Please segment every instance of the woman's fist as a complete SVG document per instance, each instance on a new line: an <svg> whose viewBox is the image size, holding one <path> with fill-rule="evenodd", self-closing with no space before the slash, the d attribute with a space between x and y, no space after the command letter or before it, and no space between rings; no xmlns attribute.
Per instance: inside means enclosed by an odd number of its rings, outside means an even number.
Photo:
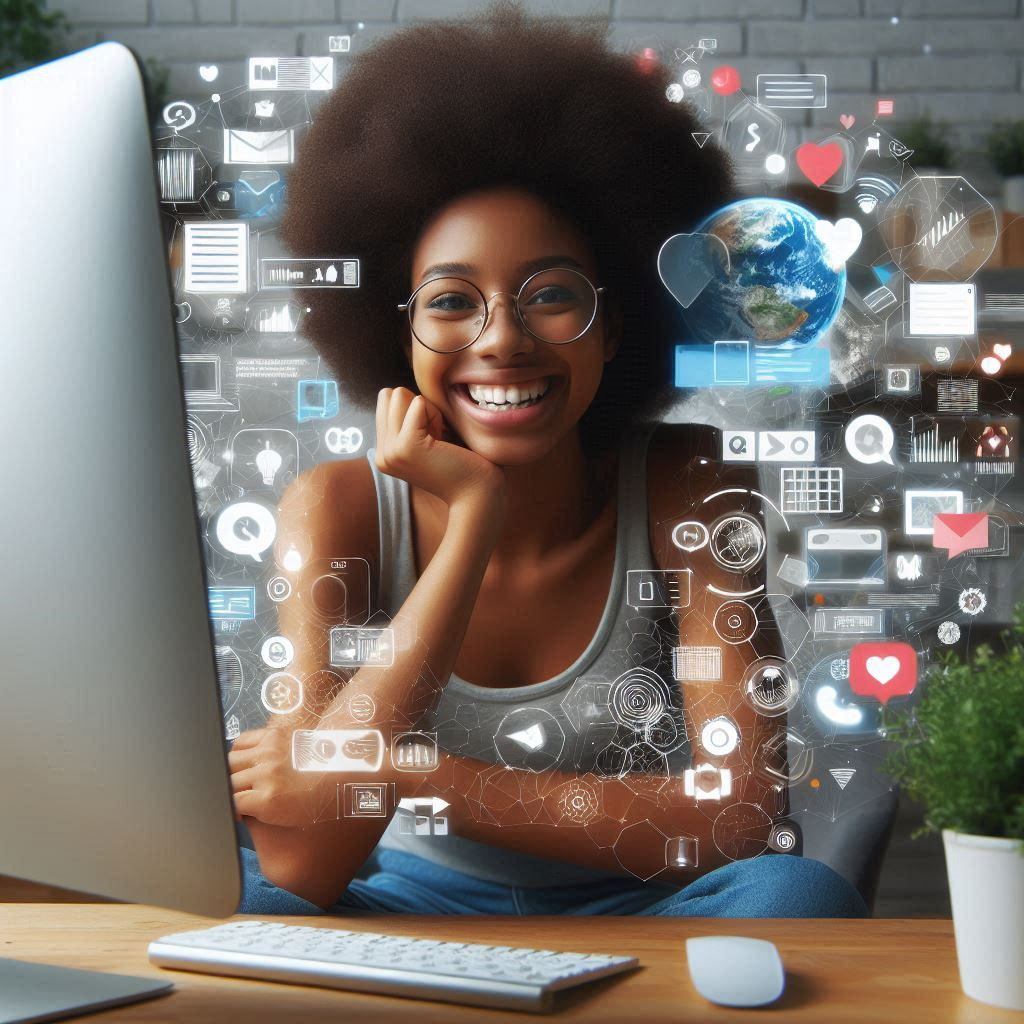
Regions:
<svg viewBox="0 0 1024 1024"><path fill-rule="evenodd" d="M324 819L336 817L336 779L320 773L299 772L293 769L291 751L292 730L278 727L245 731L236 739L228 756L232 790L237 815L254 818L267 824L286 827L306 827Z"/></svg>
<svg viewBox="0 0 1024 1024"><path fill-rule="evenodd" d="M476 494L489 497L500 496L504 494L504 477L500 468L469 449L443 440L444 422L440 412L425 398L403 387L379 391L376 412L376 463L379 470L433 494L451 506L464 497Z"/></svg>

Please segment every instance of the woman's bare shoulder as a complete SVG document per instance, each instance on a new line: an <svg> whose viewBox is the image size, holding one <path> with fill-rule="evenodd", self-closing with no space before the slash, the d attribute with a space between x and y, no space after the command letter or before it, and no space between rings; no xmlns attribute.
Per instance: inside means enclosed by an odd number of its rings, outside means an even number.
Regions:
<svg viewBox="0 0 1024 1024"><path fill-rule="evenodd" d="M306 548L312 547L311 555L323 557L362 557L376 564L379 545L377 498L372 472L366 457L319 463L299 476L286 489L279 504L279 534L286 546L291 540L301 537Z"/></svg>
<svg viewBox="0 0 1024 1024"><path fill-rule="evenodd" d="M715 478L714 465L718 458L719 430L703 424L663 423L657 426L649 440L647 454L647 488L650 542L657 564L664 568L672 567L678 552L668 542L667 524L676 521L692 499L690 472L695 460L702 460L702 475L710 481Z"/></svg>

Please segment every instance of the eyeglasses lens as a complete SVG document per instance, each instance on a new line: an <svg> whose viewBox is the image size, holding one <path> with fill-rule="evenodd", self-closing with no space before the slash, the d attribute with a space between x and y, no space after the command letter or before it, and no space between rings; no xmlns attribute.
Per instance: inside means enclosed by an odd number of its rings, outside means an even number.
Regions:
<svg viewBox="0 0 1024 1024"><path fill-rule="evenodd" d="M533 335L547 343L562 344L576 340L588 329L596 313L596 291L585 276L569 269L554 269L537 273L527 280L520 292L518 306L521 320ZM457 351L473 343L485 328L486 306L483 294L471 283L457 278L438 278L427 283L417 291L410 308L412 329L419 340L433 350L441 352Z"/></svg>

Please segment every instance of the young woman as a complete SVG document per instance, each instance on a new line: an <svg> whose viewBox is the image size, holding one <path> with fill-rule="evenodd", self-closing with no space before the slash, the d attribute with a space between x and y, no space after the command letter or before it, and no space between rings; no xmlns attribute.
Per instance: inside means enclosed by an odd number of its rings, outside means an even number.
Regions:
<svg viewBox="0 0 1024 1024"><path fill-rule="evenodd" d="M238 738L230 755L236 806L252 832L243 911L270 913L354 906L409 912L653 913L750 916L853 915L866 913L857 891L818 861L766 854L773 821L785 812L783 720L764 692L773 676L756 668L776 653L769 616L735 595L761 591L764 533L750 479L715 464L713 439L697 427L656 425L672 395L669 353L679 327L655 270L659 244L729 199L729 168L716 150L693 143L693 115L665 99L666 74L606 50L602 32L584 25L531 19L504 6L478 21L418 26L398 33L362 56L316 117L290 180L283 238L295 254L360 255L363 283L357 292L318 298L305 329L352 398L376 402L376 444L366 459L321 464L298 480L281 503L278 548L294 588L281 610L281 629L296 645L292 674L303 681L303 708ZM331 627L366 625L391 629L392 663L342 669L330 650ZM317 599L330 560L369 567L368 577L350 574L343 604ZM333 754L341 743L346 769L300 772L293 744L310 751L319 738ZM751 557L728 561L730 529Z"/></svg>

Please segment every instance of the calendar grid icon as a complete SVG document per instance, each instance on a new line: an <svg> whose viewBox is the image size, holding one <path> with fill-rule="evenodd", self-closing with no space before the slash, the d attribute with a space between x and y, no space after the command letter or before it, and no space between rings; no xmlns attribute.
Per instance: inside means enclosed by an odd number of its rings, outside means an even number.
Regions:
<svg viewBox="0 0 1024 1024"><path fill-rule="evenodd" d="M784 467L781 471L781 505L783 513L833 514L843 512L843 469L836 467Z"/></svg>

